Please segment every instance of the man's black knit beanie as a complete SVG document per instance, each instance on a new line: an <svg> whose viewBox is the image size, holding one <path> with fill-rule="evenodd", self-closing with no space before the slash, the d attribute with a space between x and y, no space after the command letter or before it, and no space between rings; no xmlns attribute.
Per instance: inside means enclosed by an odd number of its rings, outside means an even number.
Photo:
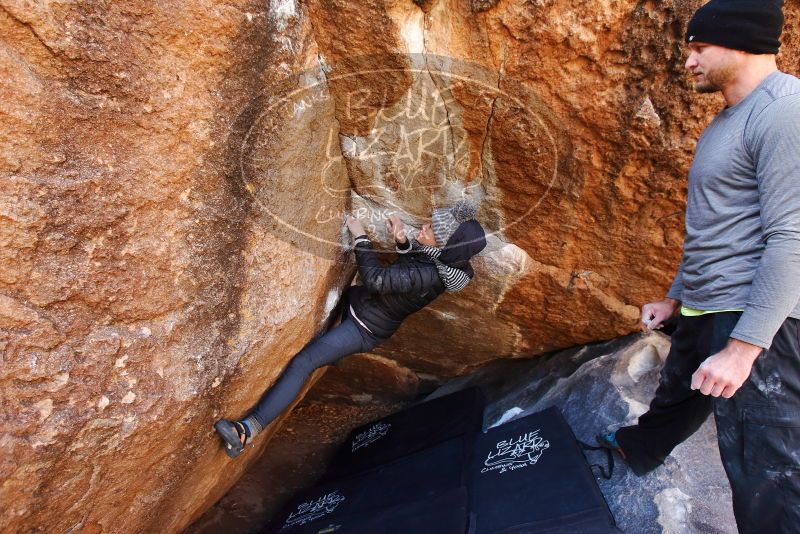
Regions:
<svg viewBox="0 0 800 534"><path fill-rule="evenodd" d="M698 9L689 23L686 36L686 43L703 42L756 54L776 54L780 46L780 39L784 22L782 10L783 0L712 0Z"/></svg>

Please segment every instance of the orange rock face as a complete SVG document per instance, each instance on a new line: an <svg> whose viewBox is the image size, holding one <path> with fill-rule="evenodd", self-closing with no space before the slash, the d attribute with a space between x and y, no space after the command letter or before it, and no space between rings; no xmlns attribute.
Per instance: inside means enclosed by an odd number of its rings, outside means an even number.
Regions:
<svg viewBox="0 0 800 534"><path fill-rule="evenodd" d="M0 530L63 532L179 532L217 501L269 444L267 435L249 457L230 463L210 428L217 417L243 414L304 344L324 329L354 270L340 221L344 210L357 210L376 239L388 242L383 219L394 212L413 225L425 223L431 209L467 195L480 203L479 217L490 232L488 248L474 263L478 276L463 294L445 296L407 321L400 334L346 373L313 399L348 399L341 420L354 421L353 405L373 414L397 405L430 385L499 358L527 357L560 348L635 331L639 305L664 293L679 262L686 174L696 138L722 100L692 93L682 73L682 30L698 2L424 0L419 2L311 0L86 3L33 3L10 0L0 3L0 502ZM791 2L780 66L798 74L800 8ZM391 402L361 393L371 379L393 391Z"/></svg>

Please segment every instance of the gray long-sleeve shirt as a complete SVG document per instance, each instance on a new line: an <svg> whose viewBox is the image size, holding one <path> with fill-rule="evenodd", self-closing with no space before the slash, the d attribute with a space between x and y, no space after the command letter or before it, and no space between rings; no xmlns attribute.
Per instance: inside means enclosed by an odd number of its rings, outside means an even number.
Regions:
<svg viewBox="0 0 800 534"><path fill-rule="evenodd" d="M787 317L800 318L800 79L781 72L774 72L739 103L720 112L705 130L698 142L694 161L689 173L686 231L681 266L667 295L688 307L706 311L713 310L744 309L731 337L768 349L776 332Z"/></svg>

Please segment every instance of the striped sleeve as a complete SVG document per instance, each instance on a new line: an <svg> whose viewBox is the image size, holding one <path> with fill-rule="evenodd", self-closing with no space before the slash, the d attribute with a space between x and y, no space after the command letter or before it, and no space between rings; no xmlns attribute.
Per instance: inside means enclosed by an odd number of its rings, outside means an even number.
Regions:
<svg viewBox="0 0 800 534"><path fill-rule="evenodd" d="M468 285L471 279L467 273L459 269L447 265L437 260L435 260L439 275L448 292L458 292Z"/></svg>

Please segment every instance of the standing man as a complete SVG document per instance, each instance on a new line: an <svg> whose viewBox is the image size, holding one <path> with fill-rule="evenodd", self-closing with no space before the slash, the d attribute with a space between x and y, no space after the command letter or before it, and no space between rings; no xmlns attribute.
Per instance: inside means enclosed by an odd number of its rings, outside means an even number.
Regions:
<svg viewBox="0 0 800 534"><path fill-rule="evenodd" d="M642 321L649 329L659 328L664 320L679 313L677 329L650 410L639 418L638 424L598 437L600 444L619 452L637 476L659 467L674 448L697 430L713 410L716 419L720 453L732 488L734 513L741 533L800 533L800 302L800 79L777 70L776 59L783 25L782 0L712 0L697 10L689 24L686 39L690 52L685 67L693 77L695 90L702 93L721 91L727 105L712 121L699 139L689 178L685 241L680 269L664 300L643 306Z"/></svg>

